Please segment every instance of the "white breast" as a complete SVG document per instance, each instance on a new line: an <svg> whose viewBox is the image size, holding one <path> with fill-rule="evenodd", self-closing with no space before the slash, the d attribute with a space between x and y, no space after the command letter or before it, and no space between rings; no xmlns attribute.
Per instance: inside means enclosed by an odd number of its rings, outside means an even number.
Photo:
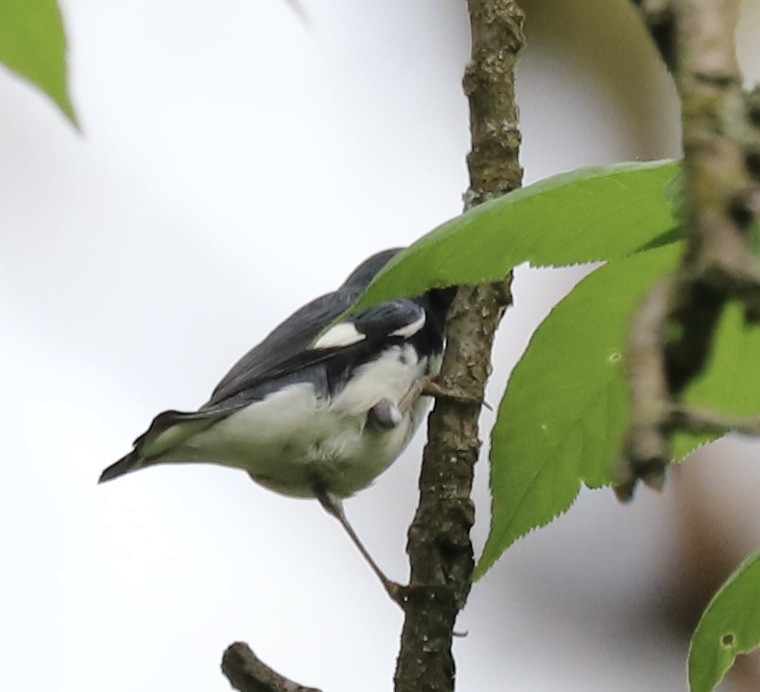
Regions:
<svg viewBox="0 0 760 692"><path fill-rule="evenodd" d="M331 409L343 415L357 415L364 414L377 403L384 399L397 404L417 379L425 374L425 360L419 362L415 348L407 344L390 347L377 359L361 366L355 370L352 377L343 390L337 394L330 405Z"/></svg>

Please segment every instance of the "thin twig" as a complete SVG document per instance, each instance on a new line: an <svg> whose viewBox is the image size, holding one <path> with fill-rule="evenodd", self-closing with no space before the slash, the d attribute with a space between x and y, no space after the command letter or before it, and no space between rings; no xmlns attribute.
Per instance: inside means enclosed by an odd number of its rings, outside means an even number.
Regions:
<svg viewBox="0 0 760 692"><path fill-rule="evenodd" d="M672 71L675 69L675 19L673 2L669 0L631 0L639 8L643 19L668 69Z"/></svg>
<svg viewBox="0 0 760 692"><path fill-rule="evenodd" d="M670 428L681 429L687 428L693 432L700 432L720 434L731 432L747 436L755 436L760 435L760 416L748 417L748 418L724 416L708 410L694 408L676 407L670 412L669 421Z"/></svg>
<svg viewBox="0 0 760 692"><path fill-rule="evenodd" d="M242 692L321 692L317 688L305 687L286 678L262 662L245 643L237 642L232 644L225 650L221 665L223 673L228 679L233 688Z"/></svg>
<svg viewBox="0 0 760 692"><path fill-rule="evenodd" d="M424 454L419 484L420 502L408 535L411 581L404 604L405 620L395 678L395 692L446 692L454 689L455 666L451 649L455 620L469 593L474 556L469 536L475 513L470 497L474 466L479 454L478 421L486 381L490 372L490 357L493 335L511 299L508 279L501 283L460 289L447 319L447 346L439 382L444 390L462 393L462 398L438 398L428 424L428 442ZM523 44L523 12L513 0L468 0L472 37L472 59L465 72L464 88L470 102L472 150L468 158L471 185L464 198L468 207L500 195L521 185L522 172L518 160L520 138L517 111L514 100L514 71L518 52Z"/></svg>

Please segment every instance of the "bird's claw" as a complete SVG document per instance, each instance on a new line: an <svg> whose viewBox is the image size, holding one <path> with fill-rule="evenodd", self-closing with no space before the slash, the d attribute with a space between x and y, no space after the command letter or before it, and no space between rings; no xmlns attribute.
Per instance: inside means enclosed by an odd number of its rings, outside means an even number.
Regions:
<svg viewBox="0 0 760 692"><path fill-rule="evenodd" d="M405 414L411 407L414 402L421 396L429 396L437 398L442 398L469 404L474 404L485 407L489 410L493 410L492 406L481 397L473 397L465 393L450 387L443 387L435 376L429 376L415 380L396 408L401 414ZM375 408L386 402L384 401L379 403Z"/></svg>
<svg viewBox="0 0 760 692"><path fill-rule="evenodd" d="M442 398L469 404L476 404L479 406L483 406L492 411L492 406L482 397L474 397L459 390L451 387L443 387L435 377L428 377L421 380L421 389L420 394L437 398Z"/></svg>

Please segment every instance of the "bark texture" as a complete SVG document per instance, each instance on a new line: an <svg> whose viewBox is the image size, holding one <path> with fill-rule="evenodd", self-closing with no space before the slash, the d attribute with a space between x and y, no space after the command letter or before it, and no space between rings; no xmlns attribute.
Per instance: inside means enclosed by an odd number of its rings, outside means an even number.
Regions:
<svg viewBox="0 0 760 692"><path fill-rule="evenodd" d="M707 365L716 325L728 300L741 301L748 321L760 320L760 264L753 250L753 227L760 211L760 124L756 93L744 94L736 56L734 38L740 0L636 0L664 58L673 71L682 105L685 250L678 269L649 291L632 323L627 352L631 408L618 493L623 500L630 497L638 478L657 489L663 484L672 433L679 429L725 431L729 429L755 435L760 429L758 420L733 420L709 411L693 411L680 402L685 388Z"/></svg>
<svg viewBox="0 0 760 692"><path fill-rule="evenodd" d="M480 404L440 397L431 413L419 484L420 502L408 535L411 581L404 604L405 618L395 679L396 692L442 692L454 689L455 665L451 649L455 621L469 594L473 565L473 552L469 534L474 518L474 507L470 497L474 466L480 451L478 427ZM524 42L522 9L513 0L468 0L472 39L471 61L466 68L463 83L470 105L472 150L467 159L471 183L465 195L465 207L470 207L521 186L522 171L518 161L520 138L514 88L516 57ZM511 300L509 276L504 282L460 289L448 317L446 350L440 379L444 389L460 392L471 402L481 401L490 371L491 347L495 330Z"/></svg>
<svg viewBox="0 0 760 692"><path fill-rule="evenodd" d="M233 688L241 692L321 692L316 688L303 686L286 678L269 667L254 654L247 644L241 642L237 642L230 645L224 653L221 666L224 674L228 679Z"/></svg>

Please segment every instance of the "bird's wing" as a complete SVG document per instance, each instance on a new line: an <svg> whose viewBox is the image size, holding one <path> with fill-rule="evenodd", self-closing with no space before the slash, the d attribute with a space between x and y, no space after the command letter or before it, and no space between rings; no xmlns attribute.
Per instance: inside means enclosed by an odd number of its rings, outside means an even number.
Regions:
<svg viewBox="0 0 760 692"><path fill-rule="evenodd" d="M405 298L387 302L358 314L351 321L357 331L369 341L380 342L396 337L404 339L410 338L426 325L426 312L417 300Z"/></svg>
<svg viewBox="0 0 760 692"><path fill-rule="evenodd" d="M342 293L325 295L301 309L278 327L262 342L247 353L230 371L217 386L208 402L201 410L215 409L234 396L273 380L293 374L310 366L336 358L366 352L381 343L394 338L408 338L424 327L426 314L421 305L411 299L401 299L381 304L335 324L324 333L320 333L354 301L356 295Z"/></svg>
<svg viewBox="0 0 760 692"><path fill-rule="evenodd" d="M245 354L220 381L204 408L211 407L247 389L322 361L332 354L313 351L308 348L323 329L348 308L358 293L334 292L316 299L298 310L277 327L260 343Z"/></svg>

